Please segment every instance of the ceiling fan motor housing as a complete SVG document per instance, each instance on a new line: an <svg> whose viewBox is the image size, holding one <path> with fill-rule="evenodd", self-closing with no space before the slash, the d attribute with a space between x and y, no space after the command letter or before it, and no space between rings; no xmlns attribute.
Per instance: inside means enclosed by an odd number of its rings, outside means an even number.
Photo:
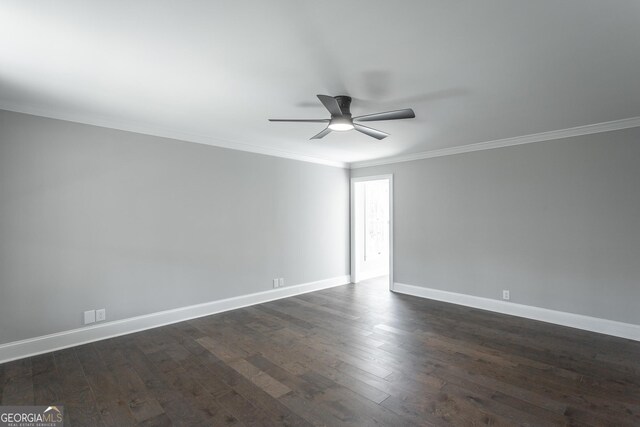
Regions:
<svg viewBox="0 0 640 427"><path fill-rule="evenodd" d="M350 106L352 99L350 96L342 95L340 96L335 96L335 100L336 100L344 117L345 116L351 117L350 108Z"/></svg>

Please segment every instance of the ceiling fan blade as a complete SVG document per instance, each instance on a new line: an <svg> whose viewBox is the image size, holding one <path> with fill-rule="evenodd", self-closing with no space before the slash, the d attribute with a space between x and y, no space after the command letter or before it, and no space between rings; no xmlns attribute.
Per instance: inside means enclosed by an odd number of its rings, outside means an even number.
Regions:
<svg viewBox="0 0 640 427"><path fill-rule="evenodd" d="M355 123L353 123L354 128L358 131L367 135L375 138L379 140L381 140L390 135L386 133L375 129L374 129Z"/></svg>
<svg viewBox="0 0 640 427"><path fill-rule="evenodd" d="M300 122L319 123L327 123L331 120L327 119L268 119L269 121L274 122Z"/></svg>
<svg viewBox="0 0 640 427"><path fill-rule="evenodd" d="M354 121L376 121L391 120L404 119L415 118L415 112L411 109L403 109L401 110L397 110L385 112L371 114L360 116L353 118Z"/></svg>
<svg viewBox="0 0 640 427"><path fill-rule="evenodd" d="M322 138L331 132L331 128L330 130L328 127L324 129L324 130L309 139L320 139Z"/></svg>
<svg viewBox="0 0 640 427"><path fill-rule="evenodd" d="M329 112L333 116L342 116L343 114L341 109L336 99L333 97L325 95L317 95L318 98Z"/></svg>

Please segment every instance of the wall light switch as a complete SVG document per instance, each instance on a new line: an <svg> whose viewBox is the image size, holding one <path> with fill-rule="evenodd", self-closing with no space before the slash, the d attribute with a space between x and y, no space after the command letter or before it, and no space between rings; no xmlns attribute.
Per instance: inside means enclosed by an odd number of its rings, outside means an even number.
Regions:
<svg viewBox="0 0 640 427"><path fill-rule="evenodd" d="M84 322L85 326L87 324L94 323L96 320L96 314L95 310L91 310L89 311L85 311L84 314Z"/></svg>
<svg viewBox="0 0 640 427"><path fill-rule="evenodd" d="M284 285L284 278L279 278L279 282L278 285L279 287L283 287Z"/></svg>
<svg viewBox="0 0 640 427"><path fill-rule="evenodd" d="M96 321L98 322L107 320L106 319L106 309L99 309L97 310L96 311Z"/></svg>

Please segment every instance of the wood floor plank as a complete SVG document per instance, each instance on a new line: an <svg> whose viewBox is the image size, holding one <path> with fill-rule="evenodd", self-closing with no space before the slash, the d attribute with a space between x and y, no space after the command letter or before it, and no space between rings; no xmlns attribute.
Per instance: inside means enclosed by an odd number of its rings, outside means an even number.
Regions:
<svg viewBox="0 0 640 427"><path fill-rule="evenodd" d="M3 390L2 395L2 405L32 405L34 400L34 391L32 375L32 360L29 358L6 363L4 367L4 380L2 386Z"/></svg>
<svg viewBox="0 0 640 427"><path fill-rule="evenodd" d="M130 396L118 386L118 380L115 373L108 369L105 363L99 356L93 345L85 345L76 348L76 352L88 383L92 390L95 397L97 407L104 423L108 426L131 426L160 414L152 413L145 417L135 417L132 411L140 404L133 398L129 398Z"/></svg>
<svg viewBox="0 0 640 427"><path fill-rule="evenodd" d="M65 416L68 415L71 425L86 426L104 426L105 424L101 417L97 407L94 395L85 376L84 371L73 347L53 353L57 370L60 374L64 402Z"/></svg>
<svg viewBox="0 0 640 427"><path fill-rule="evenodd" d="M51 406L59 406L64 404L64 396L62 386L62 379L60 374L54 368L54 370L41 373L33 376L34 400L34 405Z"/></svg>

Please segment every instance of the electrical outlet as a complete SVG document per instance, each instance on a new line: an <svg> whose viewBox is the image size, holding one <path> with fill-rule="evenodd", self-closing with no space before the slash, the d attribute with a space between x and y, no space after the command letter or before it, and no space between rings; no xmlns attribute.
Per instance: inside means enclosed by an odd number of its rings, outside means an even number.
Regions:
<svg viewBox="0 0 640 427"><path fill-rule="evenodd" d="M94 310L84 311L84 325L94 323L96 320L96 311Z"/></svg>
<svg viewBox="0 0 640 427"><path fill-rule="evenodd" d="M273 281L273 288L277 288L279 286L279 282L278 278L274 278Z"/></svg>
<svg viewBox="0 0 640 427"><path fill-rule="evenodd" d="M502 292L502 296L503 300L510 300L510 291L508 290L503 290Z"/></svg>
<svg viewBox="0 0 640 427"><path fill-rule="evenodd" d="M284 285L284 278L279 278L279 282L278 286L281 287L285 286Z"/></svg>
<svg viewBox="0 0 640 427"><path fill-rule="evenodd" d="M96 311L96 321L98 322L107 320L106 319L106 309L99 309L97 310Z"/></svg>

